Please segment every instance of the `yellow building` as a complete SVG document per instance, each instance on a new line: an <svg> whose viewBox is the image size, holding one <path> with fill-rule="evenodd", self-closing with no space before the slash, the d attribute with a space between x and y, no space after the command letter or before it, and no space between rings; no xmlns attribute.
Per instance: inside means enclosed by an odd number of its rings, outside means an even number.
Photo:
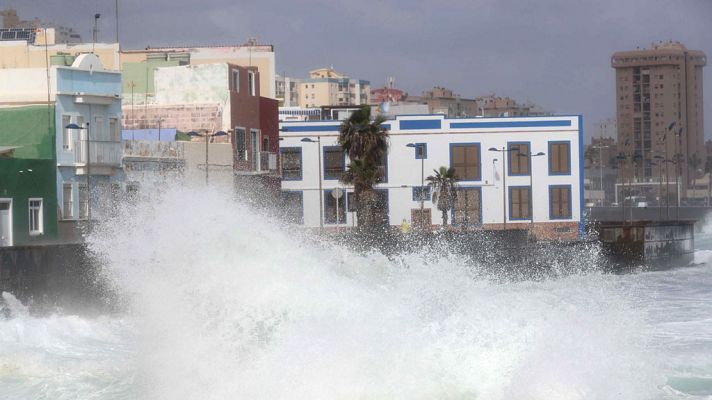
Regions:
<svg viewBox="0 0 712 400"><path fill-rule="evenodd" d="M306 108L312 107L335 106L363 105L369 104L370 92L370 81L353 79L343 74L336 71L332 68L322 68L310 71L309 78L302 81L300 85L299 106Z"/></svg>
<svg viewBox="0 0 712 400"><path fill-rule="evenodd" d="M120 69L119 44L115 43L57 43L57 33L55 28L34 28L25 38L13 40L0 40L0 69L27 68L45 68L48 60L65 65L60 56L67 56L72 59L81 54L93 52L100 60L105 69L115 71ZM67 63L71 65L71 60Z"/></svg>

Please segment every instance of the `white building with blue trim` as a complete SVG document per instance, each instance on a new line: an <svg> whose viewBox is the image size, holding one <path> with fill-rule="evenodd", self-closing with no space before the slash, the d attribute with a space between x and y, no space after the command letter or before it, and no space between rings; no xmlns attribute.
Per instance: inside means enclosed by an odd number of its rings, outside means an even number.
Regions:
<svg viewBox="0 0 712 400"><path fill-rule="evenodd" d="M385 179L375 187L382 199L383 211L390 225L397 226L404 220L415 226L423 222L432 229L441 224L441 213L434 204L428 187L421 188L422 182L440 166L453 167L459 179L457 202L448 214L448 221L456 229L531 229L540 238L576 239L583 229L583 128L581 116L566 116L450 119L440 115L403 115L384 122L390 133L389 152L383 166ZM336 121L282 122L280 128L280 145L282 156L282 192L292 220L308 227L323 226L327 229L354 226L356 217L351 203L353 188L338 181L349 161L337 143L340 122ZM331 194L337 187L347 194L336 200Z"/></svg>

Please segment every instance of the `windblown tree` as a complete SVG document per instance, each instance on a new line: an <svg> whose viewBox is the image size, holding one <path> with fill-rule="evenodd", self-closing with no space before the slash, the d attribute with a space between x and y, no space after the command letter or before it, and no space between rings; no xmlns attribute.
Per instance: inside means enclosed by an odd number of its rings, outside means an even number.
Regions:
<svg viewBox="0 0 712 400"><path fill-rule="evenodd" d="M447 228L448 222L448 213L454 205L457 197L457 178L454 168L449 168L442 166L437 170L433 170L435 174L427 177L428 185L432 188L433 196L433 201L441 212L442 218L442 224L443 228Z"/></svg>
<svg viewBox="0 0 712 400"><path fill-rule="evenodd" d="M364 227L373 227L377 220L373 215L378 197L372 188L383 179L383 174L379 168L388 151L388 131L383 125L386 118L379 115L372 119L370 107L365 106L354 112L341 126L338 142L350 159L350 163L341 180L345 183L354 185L354 197L357 204L356 210L358 225Z"/></svg>

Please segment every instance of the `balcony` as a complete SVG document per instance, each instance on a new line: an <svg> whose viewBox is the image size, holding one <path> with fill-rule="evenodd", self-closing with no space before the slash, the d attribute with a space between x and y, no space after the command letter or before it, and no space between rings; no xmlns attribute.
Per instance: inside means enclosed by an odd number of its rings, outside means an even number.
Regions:
<svg viewBox="0 0 712 400"><path fill-rule="evenodd" d="M89 140L89 147L86 140L74 140L75 158L75 163L87 165L87 150L90 157L90 166L108 167L117 168L121 166L122 154L123 151L121 142L111 141Z"/></svg>
<svg viewBox="0 0 712 400"><path fill-rule="evenodd" d="M262 172L276 172L277 168L277 154L272 152L265 152L263 151L259 153L259 163L257 171Z"/></svg>

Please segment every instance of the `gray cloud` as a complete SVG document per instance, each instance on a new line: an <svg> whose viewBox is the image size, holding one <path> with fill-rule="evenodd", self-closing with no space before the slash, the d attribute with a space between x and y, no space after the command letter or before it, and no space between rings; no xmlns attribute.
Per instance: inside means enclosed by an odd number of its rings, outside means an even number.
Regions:
<svg viewBox="0 0 712 400"><path fill-rule="evenodd" d="M583 113L588 134L595 133L595 121L615 115L614 72L610 66L610 56L615 51L647 46L653 41L680 40L689 48L702 50L712 57L712 0L613 0L585 1L559 0L522 1L504 0L391 0L360 2L337 0L274 1L244 0L121 0L120 8L122 46L126 48L182 44L237 44L254 35L260 42L275 44L278 71L298 77L319 66L332 65L351 76L371 80L373 85L380 85L387 76L394 76L399 87L416 94L435 85L451 87L464 96L472 97L493 92L535 102L559 114ZM89 40L95 11L103 14L100 38L110 41L114 34L114 0L5 0L6 5L17 8L24 18L36 17L75 27ZM705 103L706 130L712 138L712 100ZM709 100L712 91L712 79L706 79L705 91Z"/></svg>

